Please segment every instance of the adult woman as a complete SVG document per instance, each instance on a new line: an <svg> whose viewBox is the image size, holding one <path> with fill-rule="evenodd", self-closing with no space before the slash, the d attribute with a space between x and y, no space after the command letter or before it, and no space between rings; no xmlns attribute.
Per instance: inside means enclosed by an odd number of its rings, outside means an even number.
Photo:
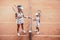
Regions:
<svg viewBox="0 0 60 40"><path fill-rule="evenodd" d="M24 16L22 9L23 9L22 5L17 5L17 9L15 15L17 26L17 35L20 36L19 29L21 24L22 31L25 33L26 33L24 29L24 25L23 27L24 23L24 18L27 18L25 17ZM15 9L14 10L15 12Z"/></svg>

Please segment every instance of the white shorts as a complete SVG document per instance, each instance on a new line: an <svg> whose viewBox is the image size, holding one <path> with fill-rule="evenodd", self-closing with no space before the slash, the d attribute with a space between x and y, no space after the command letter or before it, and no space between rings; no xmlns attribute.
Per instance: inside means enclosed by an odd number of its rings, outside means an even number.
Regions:
<svg viewBox="0 0 60 40"><path fill-rule="evenodd" d="M36 27L39 27L40 25L40 23L38 22L36 22Z"/></svg>
<svg viewBox="0 0 60 40"><path fill-rule="evenodd" d="M18 19L16 21L17 24L21 24L24 23L24 19L22 18Z"/></svg>

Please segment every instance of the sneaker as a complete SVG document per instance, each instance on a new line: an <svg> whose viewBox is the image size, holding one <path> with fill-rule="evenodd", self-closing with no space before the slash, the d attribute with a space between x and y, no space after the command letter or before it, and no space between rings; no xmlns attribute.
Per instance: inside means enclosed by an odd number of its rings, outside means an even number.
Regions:
<svg viewBox="0 0 60 40"><path fill-rule="evenodd" d="M30 33L33 31L29 30L29 34Z"/></svg>
<svg viewBox="0 0 60 40"><path fill-rule="evenodd" d="M26 33L25 29L24 31L23 29L22 32Z"/></svg>
<svg viewBox="0 0 60 40"><path fill-rule="evenodd" d="M36 33L38 30L35 30Z"/></svg>
<svg viewBox="0 0 60 40"><path fill-rule="evenodd" d="M20 36L20 33L17 33L18 36Z"/></svg>
<svg viewBox="0 0 60 40"><path fill-rule="evenodd" d="M37 34L40 34L40 32L37 32Z"/></svg>

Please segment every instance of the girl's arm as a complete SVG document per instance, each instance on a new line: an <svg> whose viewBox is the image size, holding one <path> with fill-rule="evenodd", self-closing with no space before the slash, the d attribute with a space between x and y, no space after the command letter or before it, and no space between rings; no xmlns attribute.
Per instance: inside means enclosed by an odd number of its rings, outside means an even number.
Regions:
<svg viewBox="0 0 60 40"><path fill-rule="evenodd" d="M36 21L36 19L33 19L33 21Z"/></svg>
<svg viewBox="0 0 60 40"><path fill-rule="evenodd" d="M39 18L39 22L40 24L40 20Z"/></svg>

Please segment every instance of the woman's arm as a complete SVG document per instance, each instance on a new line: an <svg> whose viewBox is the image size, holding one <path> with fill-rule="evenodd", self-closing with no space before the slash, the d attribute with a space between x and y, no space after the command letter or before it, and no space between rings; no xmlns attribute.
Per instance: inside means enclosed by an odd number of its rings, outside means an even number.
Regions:
<svg viewBox="0 0 60 40"><path fill-rule="evenodd" d="M15 13L15 17L17 20L17 13Z"/></svg>
<svg viewBox="0 0 60 40"><path fill-rule="evenodd" d="M13 11L16 13L17 12L17 8L15 4L13 8L12 6Z"/></svg>
<svg viewBox="0 0 60 40"><path fill-rule="evenodd" d="M13 8L15 7L12 7L13 11L15 12L17 11Z"/></svg>
<svg viewBox="0 0 60 40"><path fill-rule="evenodd" d="M25 16L23 15L24 18L28 18L28 16Z"/></svg>
<svg viewBox="0 0 60 40"><path fill-rule="evenodd" d="M31 17L27 16L25 16L23 15L24 18L33 19Z"/></svg>
<svg viewBox="0 0 60 40"><path fill-rule="evenodd" d="M17 20L17 14L16 10L12 7L12 8L15 13L15 17Z"/></svg>

